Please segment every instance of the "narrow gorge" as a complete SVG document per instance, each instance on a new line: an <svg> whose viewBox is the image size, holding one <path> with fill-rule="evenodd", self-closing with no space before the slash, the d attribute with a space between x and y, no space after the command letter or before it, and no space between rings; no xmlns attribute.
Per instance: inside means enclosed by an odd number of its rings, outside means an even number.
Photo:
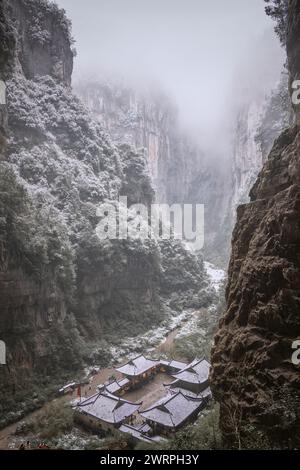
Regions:
<svg viewBox="0 0 300 470"><path fill-rule="evenodd" d="M229 446L241 446L241 441L256 432L257 446L299 448L299 424L300 396L299 367L292 362L293 345L300 335L299 312L299 128L298 110L296 106L294 123L276 141L250 192L250 202L239 206L237 210L237 221L233 234L231 258L229 268L229 280L226 292L227 309L221 319L212 354L212 381L214 393L221 406L220 424ZM286 39L290 85L299 76L300 2L293 0L289 2L286 23Z"/></svg>
<svg viewBox="0 0 300 470"><path fill-rule="evenodd" d="M290 98L300 74L300 0L256 1L246 7L229 0L229 8L195 1L186 21L184 4L174 6L174 16L170 15L167 2L159 5L110 5L90 0L90 10L77 0L0 0L0 349L5 345L5 358L0 357L0 449L15 449L31 441L57 449L131 450L150 442L154 450L217 449L299 449L300 371L292 362L293 344L299 339L299 209L299 107ZM161 236L166 228L160 219L155 235L151 225L150 209L159 204L169 209L204 205L204 247L194 249L187 236L177 238L175 214L169 221L169 237ZM95 397L118 402L112 413L124 403L143 409L105 434L78 424L81 402ZM119 229L124 212L136 228L125 236L100 238L98 228L108 215L108 207L118 211L115 222ZM174 408L196 406L178 428L167 404L175 398L184 401ZM155 409L172 416L164 430L144 416ZM196 382L185 389L185 374L197 375ZM203 17L202 29L192 17L192 11ZM118 371L142 368L131 377ZM218 22L225 26L224 37L215 31ZM277 36L267 16L275 17ZM157 35L147 30L155 20ZM130 210L119 200L125 196ZM130 208L139 206L137 218ZM224 53L217 52L224 39ZM149 236L135 236L144 229ZM232 27L241 40L233 39ZM179 33L176 54L172 52ZM191 229L198 230L193 219Z"/></svg>
<svg viewBox="0 0 300 470"><path fill-rule="evenodd" d="M148 207L156 196L144 153L129 145L115 145L70 89L73 57L69 24L63 12L54 5L33 0L17 0L3 3L3 35L12 41L14 48L5 64L7 93L7 145L5 161L1 163L1 221L1 337L5 338L7 349L7 368L1 368L1 392L4 399L3 411L16 407L15 403L19 399L22 408L25 396L36 396L25 405L32 408L39 403L41 386L45 387L81 369L85 363L104 361L107 353L105 338L113 336L116 323L120 329L120 336L115 334L113 341L141 333L186 308L199 308L209 305L213 296L201 257L192 253L178 240L165 241L128 239L100 242L95 232L98 221L96 211L100 202L117 200L119 195L126 195L132 203L145 203ZM31 28L25 28L31 17L36 18Z"/></svg>

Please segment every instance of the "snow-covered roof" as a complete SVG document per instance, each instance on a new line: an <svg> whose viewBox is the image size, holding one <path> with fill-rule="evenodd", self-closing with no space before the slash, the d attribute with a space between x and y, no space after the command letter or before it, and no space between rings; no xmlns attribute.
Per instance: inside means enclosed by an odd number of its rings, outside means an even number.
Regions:
<svg viewBox="0 0 300 470"><path fill-rule="evenodd" d="M109 393L113 394L118 392L119 391L128 384L131 382L126 378L123 379L119 381L114 381L110 383L108 383L102 384L97 387L99 391L107 390Z"/></svg>
<svg viewBox="0 0 300 470"><path fill-rule="evenodd" d="M118 382L121 388L122 387L123 387L129 384L131 382L126 378L123 379L119 381Z"/></svg>
<svg viewBox="0 0 300 470"><path fill-rule="evenodd" d="M109 423L118 424L123 422L126 418L130 416L137 411L140 407L142 403L133 403L116 397L111 394L107 393L101 393L101 392L88 398L77 405L76 410L92 416L98 419Z"/></svg>
<svg viewBox="0 0 300 470"><path fill-rule="evenodd" d="M173 394L177 394L179 392L188 397L199 398L207 398L212 396L210 387L206 388L206 389L199 393L195 393L190 390L184 388L180 386L180 380L176 381L171 384L164 384L164 386L169 388L169 392Z"/></svg>
<svg viewBox="0 0 300 470"><path fill-rule="evenodd" d="M145 434L148 433L152 431L152 429L146 422L142 424L138 429L141 433Z"/></svg>
<svg viewBox="0 0 300 470"><path fill-rule="evenodd" d="M187 367L187 364L183 362L172 360L173 361L162 360L161 359L160 364L164 366L174 368L172 369L177 369L180 371L186 367Z"/></svg>
<svg viewBox="0 0 300 470"><path fill-rule="evenodd" d="M178 394L179 392L188 397L198 398L196 397L198 397L197 393L195 393L182 387L178 386L174 383L170 384L164 384L164 386L168 388L170 393L174 395ZM179 381L175 381L178 382L179 384Z"/></svg>
<svg viewBox="0 0 300 470"><path fill-rule="evenodd" d="M196 359L188 365L178 373L173 375L173 377L180 380L188 383L197 384L203 384L209 379L210 363L205 359L200 360Z"/></svg>
<svg viewBox="0 0 300 470"><path fill-rule="evenodd" d="M107 390L112 394L113 394L119 391L121 388L118 382L116 381L114 382L113 382L106 386L106 390Z"/></svg>
<svg viewBox="0 0 300 470"><path fill-rule="evenodd" d="M167 427L174 428L178 427L182 423L192 414L202 407L203 401L201 398L195 398L187 397L180 392L175 395L166 397L158 402L150 408L142 412L141 414L144 418L160 424Z"/></svg>
<svg viewBox="0 0 300 470"><path fill-rule="evenodd" d="M160 364L164 366L168 366L170 362L171 361L165 360L160 360Z"/></svg>
<svg viewBox="0 0 300 470"><path fill-rule="evenodd" d="M175 368L181 370L187 366L187 364L183 362L179 361L172 360L169 364L170 367Z"/></svg>
<svg viewBox="0 0 300 470"><path fill-rule="evenodd" d="M139 440L150 443L152 442L153 444L153 440L147 436L146 436L137 428L132 426L126 425L121 425L121 428L120 426L119 431L129 434Z"/></svg>
<svg viewBox="0 0 300 470"><path fill-rule="evenodd" d="M76 386L76 382L71 382L73 383L70 383L60 388L59 391L60 393L63 392L69 388L72 388Z"/></svg>
<svg viewBox="0 0 300 470"><path fill-rule="evenodd" d="M210 387L207 387L206 389L199 393L199 397L200 396L203 398L211 398L212 396L212 392Z"/></svg>
<svg viewBox="0 0 300 470"><path fill-rule="evenodd" d="M125 375L132 376L137 376L141 374L158 365L160 361L156 361L148 359L142 355L138 357L127 362L127 363L120 367L116 369L119 373L120 372Z"/></svg>

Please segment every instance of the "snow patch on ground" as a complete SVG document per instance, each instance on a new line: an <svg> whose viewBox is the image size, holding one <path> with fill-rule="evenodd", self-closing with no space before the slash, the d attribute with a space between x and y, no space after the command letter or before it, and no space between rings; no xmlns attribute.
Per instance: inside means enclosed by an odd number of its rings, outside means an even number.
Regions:
<svg viewBox="0 0 300 470"><path fill-rule="evenodd" d="M145 354L152 353L159 345L163 343L169 334L175 330L188 324L188 322L196 316L194 309L186 309L176 316L169 314L167 318L157 327L149 330L143 335L127 338L120 342L118 346L109 346L109 352L112 358L111 363L107 366L114 367L119 363L132 359L139 354ZM85 378L90 377L91 371L98 366L85 367L84 374Z"/></svg>
<svg viewBox="0 0 300 470"><path fill-rule="evenodd" d="M191 318L185 323L176 336L176 339L188 336L196 331L199 331L198 322L199 324L199 316L197 315L193 315L193 317Z"/></svg>
<svg viewBox="0 0 300 470"><path fill-rule="evenodd" d="M117 347L111 347L110 351L114 360L118 362L123 360L125 357L129 360L135 357L138 352L145 354L145 353L153 351L153 349L163 342L169 333L173 331L189 320L194 314L194 310L190 309L189 310L185 310L178 315L174 316L169 316L160 326L150 330L146 333L138 337L129 338L125 340Z"/></svg>
<svg viewBox="0 0 300 470"><path fill-rule="evenodd" d="M170 333L178 329L177 338L189 335L196 331L199 331L199 316L194 309L185 309L179 314L175 315L169 314L165 320L159 326L149 330L144 334L137 337L126 338L116 346L110 346L109 350L112 360L109 366L114 367L118 364L135 357L139 354L151 354L159 345L163 343ZM212 264L208 262L203 262L211 285L218 294L222 284L226 277L225 271L217 268ZM212 314L215 313L216 305L214 304L207 308ZM90 375L91 368L85 369L86 377ZM93 370L97 366L92 366ZM206 333L201 330L200 333Z"/></svg>

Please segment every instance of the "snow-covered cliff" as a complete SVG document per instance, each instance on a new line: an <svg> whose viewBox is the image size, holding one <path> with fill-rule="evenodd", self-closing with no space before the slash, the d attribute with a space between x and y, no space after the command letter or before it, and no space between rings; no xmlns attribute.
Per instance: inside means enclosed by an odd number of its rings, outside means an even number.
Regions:
<svg viewBox="0 0 300 470"><path fill-rule="evenodd" d="M81 81L76 87L76 91L92 112L96 118L112 137L116 144L127 143L138 149L142 148L146 149L147 159L149 170L156 193L156 201L161 202L181 202L187 199L187 195L195 174L200 169L201 161L201 151L183 132L178 121L178 111L175 104L162 92L148 89L141 91L113 80L103 80Z"/></svg>
<svg viewBox="0 0 300 470"><path fill-rule="evenodd" d="M110 134L116 143L128 143L136 148L145 148L147 163L155 191L156 198L158 202L205 204L205 239L204 254L206 258L222 266L226 266L229 254L231 233L235 222L237 205L248 200L249 192L275 139L288 124L289 114L288 99L286 91L287 77L284 73L278 86L268 97L253 99L239 106L232 123L232 144L229 158L225 162L224 155L218 158L203 151L199 142L195 142L181 127L176 106L169 98L162 93L147 90L142 92L111 79L82 81L75 86L77 92L87 105L95 117Z"/></svg>
<svg viewBox="0 0 300 470"><path fill-rule="evenodd" d="M254 99L243 105L239 108L236 117L236 124L234 129L232 155L232 184L231 209L231 227L234 227L236 216L236 209L239 205L249 201L249 193L262 167L266 160L275 140L279 137L280 133L289 126L291 115L291 107L288 92L288 78L286 72L283 72L278 84L266 98Z"/></svg>
<svg viewBox="0 0 300 470"><path fill-rule="evenodd" d="M0 368L0 389L3 412L13 408L24 413L26 405L32 409L45 399L48 385L80 370L84 362L93 360L94 347L98 352L97 360L101 363L106 353L99 345L105 336L113 342L122 337L138 334L165 319L167 314L175 314L187 307L200 307L203 303L200 289L208 287L202 261L179 242L170 241L161 244L155 239L99 240L95 231L98 222L97 209L103 201L116 201L119 195L128 195L131 201L149 205L153 201L154 189L144 153L126 145L116 146L100 124L73 93L70 87L73 57L69 23L63 11L46 0L4 0L0 5L1 33L7 29L6 39L13 38L10 56L0 55L7 68L7 106L5 110L7 147L4 153L5 161L0 163L0 337L6 343L8 368ZM176 271L170 252L176 252ZM3 419L14 418L7 414Z"/></svg>

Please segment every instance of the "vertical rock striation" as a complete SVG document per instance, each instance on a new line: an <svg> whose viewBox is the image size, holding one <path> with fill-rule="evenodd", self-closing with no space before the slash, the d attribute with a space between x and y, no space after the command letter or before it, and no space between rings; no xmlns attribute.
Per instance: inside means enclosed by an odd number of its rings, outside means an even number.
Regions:
<svg viewBox="0 0 300 470"><path fill-rule="evenodd" d="M276 141L271 152L250 193L250 203L239 206L237 212L237 222L233 233L231 257L227 290L227 309L221 319L212 354L212 384L214 395L221 406L220 425L228 445L238 446L249 445L248 436L259 446L266 445L291 448L299 446L300 412L300 380L299 367L292 363L292 344L300 335L300 173L300 131L297 123L282 134ZM290 1L287 49L291 80L300 75L300 54L299 50L300 32L299 23L300 1ZM263 433L257 435L257 428ZM260 437L264 442L258 442Z"/></svg>
<svg viewBox="0 0 300 470"><path fill-rule="evenodd" d="M138 148L145 148L150 175L155 189L156 201L160 203L177 204L205 204L205 257L221 264L226 264L228 247L231 230L231 210L232 184L230 170L210 159L203 151L198 143L183 129L178 116L178 110L168 97L161 92L150 90L140 92L113 80L92 81L80 82L76 87L76 91L92 112L95 117L110 134L117 144L126 143ZM220 228L224 228L224 233Z"/></svg>
<svg viewBox="0 0 300 470"><path fill-rule="evenodd" d="M109 133L116 144L126 143L138 149L142 148L146 149L149 170L155 190L157 201L166 203L181 202L187 199L187 195L191 186L195 173L199 172L201 167L201 150L189 140L180 127L178 120L178 111L167 96L156 90L138 91L115 80L80 82L75 89L96 118Z"/></svg>

